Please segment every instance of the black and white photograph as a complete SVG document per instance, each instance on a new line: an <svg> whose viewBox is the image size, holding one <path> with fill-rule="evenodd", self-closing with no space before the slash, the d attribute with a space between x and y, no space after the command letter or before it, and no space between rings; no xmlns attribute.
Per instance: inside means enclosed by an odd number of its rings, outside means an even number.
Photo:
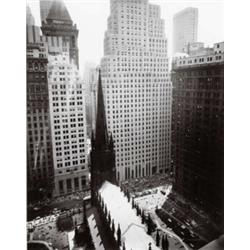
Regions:
<svg viewBox="0 0 250 250"><path fill-rule="evenodd" d="M3 181L1 207L7 211L0 211L5 220L1 230L1 249L54 250L225 250L249 250L247 235L249 227L248 215L250 207L244 203L249 200L247 194L250 175L241 170L250 168L244 158L249 156L248 134L250 123L240 120L241 116L248 117L247 104L249 90L243 90L242 86L247 85L248 62L241 61L241 57L248 58L247 17L248 8L233 0L232 11L228 7L228 2L221 0L36 0L10 1L11 11L5 10L5 0L1 5L4 18L2 39L10 48L1 45L3 53L7 53L7 59L1 60L8 69L7 78L2 78L2 85L11 87L9 91L1 90L6 100L2 106L8 114L3 114L2 123L11 130L0 129L8 138L2 151L2 167L7 173L1 172ZM224 40L227 53L224 84ZM235 39L233 48L226 47L233 41L226 34L230 33ZM5 153L5 149L10 149L10 154Z"/></svg>
<svg viewBox="0 0 250 250"><path fill-rule="evenodd" d="M224 44L223 1L105 0L28 0L26 4L26 148L27 158L26 169L27 215L26 219L27 249L71 250L224 250Z"/></svg>

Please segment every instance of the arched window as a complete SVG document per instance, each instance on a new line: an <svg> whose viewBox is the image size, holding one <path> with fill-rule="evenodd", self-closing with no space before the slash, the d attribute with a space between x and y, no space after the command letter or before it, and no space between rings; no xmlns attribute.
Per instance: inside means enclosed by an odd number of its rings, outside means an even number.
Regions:
<svg viewBox="0 0 250 250"><path fill-rule="evenodd" d="M41 64L40 67L41 71L44 71L45 69L43 64Z"/></svg>
<svg viewBox="0 0 250 250"><path fill-rule="evenodd" d="M35 71L38 71L38 63L35 63L34 66Z"/></svg>

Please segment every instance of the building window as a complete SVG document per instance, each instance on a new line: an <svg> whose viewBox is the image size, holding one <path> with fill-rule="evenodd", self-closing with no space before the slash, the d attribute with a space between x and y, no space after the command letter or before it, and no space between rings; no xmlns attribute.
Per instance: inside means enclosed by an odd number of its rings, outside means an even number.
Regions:
<svg viewBox="0 0 250 250"><path fill-rule="evenodd" d="M67 179L66 183L67 185L67 191L70 192L72 191L71 179Z"/></svg>
<svg viewBox="0 0 250 250"><path fill-rule="evenodd" d="M78 178L74 178L74 182L75 190L79 190L79 179Z"/></svg>
<svg viewBox="0 0 250 250"><path fill-rule="evenodd" d="M86 186L86 176L83 176L82 175L81 180L82 187Z"/></svg>
<svg viewBox="0 0 250 250"><path fill-rule="evenodd" d="M59 181L59 191L60 193L64 193L63 185L63 181Z"/></svg>

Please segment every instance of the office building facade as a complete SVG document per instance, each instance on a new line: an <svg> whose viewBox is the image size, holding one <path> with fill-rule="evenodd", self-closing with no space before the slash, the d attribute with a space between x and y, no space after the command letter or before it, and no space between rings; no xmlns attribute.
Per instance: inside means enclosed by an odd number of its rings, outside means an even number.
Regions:
<svg viewBox="0 0 250 250"><path fill-rule="evenodd" d="M114 141L116 157L116 165L117 181L123 181L132 178L138 178L144 176L149 176L157 172L162 173L167 172L170 167L171 115L171 94L172 88L168 72L167 40L164 31L164 22L160 17L160 6L149 4L147 0L140 0L136 1L128 0L110 0L110 15L108 19L108 27L105 33L104 44L104 56L101 61L102 80L104 95L108 130L112 133Z"/></svg>
<svg viewBox="0 0 250 250"><path fill-rule="evenodd" d="M47 65L48 61L47 56L47 46L46 42L43 42L39 34L39 27L33 26L27 26L27 64L26 68L27 72L27 180L28 202L31 202L37 199L52 195L53 187L53 157L52 152L51 137L49 113L49 100L47 76Z"/></svg>
<svg viewBox="0 0 250 250"><path fill-rule="evenodd" d="M49 97L50 115L54 172L54 189L53 196L58 196L84 190L89 188L89 174L87 156L87 145L86 122L84 85L79 75L78 64L78 49L77 45L78 31L72 21L69 13L63 1L59 0L51 3L50 9L46 18L46 22L43 22L41 28L43 35L43 39L48 45L48 77Z"/></svg>
<svg viewBox="0 0 250 250"><path fill-rule="evenodd" d="M80 78L76 65L70 62L69 49L69 44L66 44L63 48L61 53L53 54L49 54L48 59L49 60L48 67L49 97L52 140L54 165L55 185L54 196L57 196L88 189L89 181L89 174L87 156L87 142L86 123L85 110L84 85Z"/></svg>
<svg viewBox="0 0 250 250"><path fill-rule="evenodd" d="M172 128L172 154L173 166L175 173L175 178L174 189L186 198L202 206L208 211L223 211L224 176L224 43L216 43L212 51L204 55L189 56L184 58L178 58L173 61L172 73L173 93Z"/></svg>

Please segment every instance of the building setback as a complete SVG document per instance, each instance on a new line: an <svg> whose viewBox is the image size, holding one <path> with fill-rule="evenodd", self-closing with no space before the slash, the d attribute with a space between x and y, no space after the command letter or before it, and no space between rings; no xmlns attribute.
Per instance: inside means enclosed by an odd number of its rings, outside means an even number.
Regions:
<svg viewBox="0 0 250 250"><path fill-rule="evenodd" d="M27 179L28 201L33 201L31 200L42 198L41 194L50 196L52 194L53 186L53 164L51 140L49 113L48 83L47 80L47 44L43 42L39 34L39 27L33 26L27 26L27 67L26 65L27 73Z"/></svg>
<svg viewBox="0 0 250 250"><path fill-rule="evenodd" d="M78 47L77 41L78 37L78 30L76 24L73 25L73 22L67 9L63 1L61 0L55 0L51 5L48 15L46 19L46 22L43 22L42 25L41 29L44 36L57 37L63 37L63 41L65 42L69 42L70 46L70 60L74 62L77 66L79 69Z"/></svg>
<svg viewBox="0 0 250 250"><path fill-rule="evenodd" d="M173 20L173 54L177 53L178 52L183 52L187 53L188 48L188 44L197 42L198 24L198 9L196 8L189 7L175 14Z"/></svg>
<svg viewBox="0 0 250 250"><path fill-rule="evenodd" d="M204 207L208 212L223 211L224 187L224 93L224 43L215 43L212 51L204 55L189 56L184 58L178 58L173 61L172 73L173 93L172 128L172 154L173 166L175 173L175 178L174 189L186 198L191 200Z"/></svg>
<svg viewBox="0 0 250 250"><path fill-rule="evenodd" d="M164 31L164 22L160 17L160 6L149 4L147 0L140 0L136 1L128 0L110 0L110 6L111 11L108 21L108 27L105 33L104 44L104 56L101 61L102 78L108 130L112 132L113 137L115 144L117 180L122 181L128 179L151 175L157 172L164 173L170 168L171 106L171 84L168 73L167 41Z"/></svg>

